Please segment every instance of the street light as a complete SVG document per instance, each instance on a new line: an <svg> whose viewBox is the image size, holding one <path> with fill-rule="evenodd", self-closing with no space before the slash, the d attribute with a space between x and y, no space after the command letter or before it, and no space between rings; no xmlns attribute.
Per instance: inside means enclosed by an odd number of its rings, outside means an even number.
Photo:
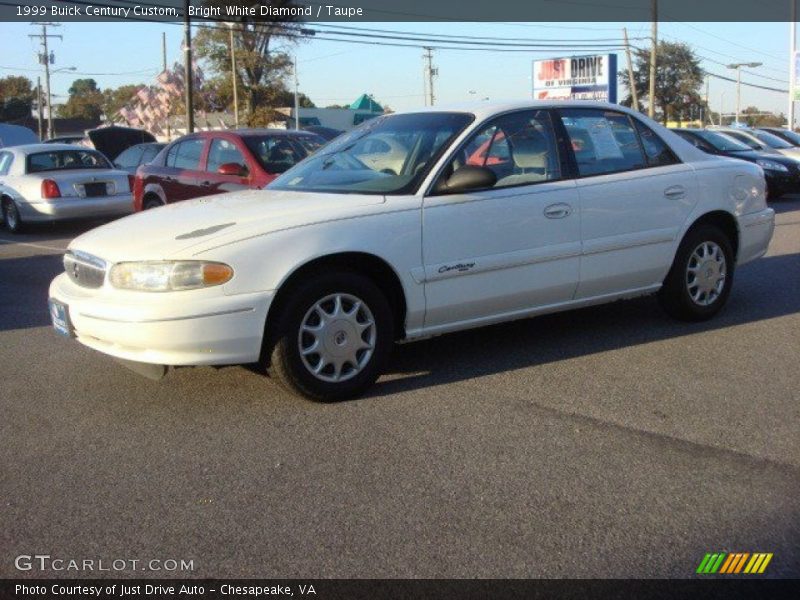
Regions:
<svg viewBox="0 0 800 600"><path fill-rule="evenodd" d="M76 67L73 66L69 67L64 67L50 71L47 78L47 99L48 121L48 139L52 139L55 135L55 131L53 121L51 97L51 87L49 81L49 76L60 72L75 71ZM39 108L40 114L42 109L40 105Z"/></svg>
<svg viewBox="0 0 800 600"><path fill-rule="evenodd" d="M737 70L737 93L736 116L736 125L738 126L740 122L739 120L740 112L740 98L741 76L741 67L745 67L754 68L762 65L764 63L756 62L749 63L736 63L727 65L727 68Z"/></svg>

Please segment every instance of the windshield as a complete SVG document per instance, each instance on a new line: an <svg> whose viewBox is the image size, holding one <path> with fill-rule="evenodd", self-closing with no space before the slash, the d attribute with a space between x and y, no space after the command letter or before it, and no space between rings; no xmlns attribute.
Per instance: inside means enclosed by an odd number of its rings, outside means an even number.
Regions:
<svg viewBox="0 0 800 600"><path fill-rule="evenodd" d="M787 129L781 129L779 138L780 136L788 140L796 146L800 146L800 134L794 131ZM768 132L777 136L778 134L771 131Z"/></svg>
<svg viewBox="0 0 800 600"><path fill-rule="evenodd" d="M704 130L699 130L692 132L696 135L713 146L716 149L723 152L731 152L750 151L751 148L730 136L716 132Z"/></svg>
<svg viewBox="0 0 800 600"><path fill-rule="evenodd" d="M451 142L474 118L472 114L461 113L430 112L383 116L372 119L350 132L342 135L322 149L320 153L289 170L269 185L270 189L340 193L395 194L412 193Z"/></svg>
<svg viewBox="0 0 800 600"><path fill-rule="evenodd" d="M791 144L775 135L771 133L759 130L756 130L751 133L762 142L772 148L777 149L785 149L794 147Z"/></svg>
<svg viewBox="0 0 800 600"><path fill-rule="evenodd" d="M96 151L74 149L76 150L60 150L43 152L31 154L27 157L27 173L33 173L58 170L95 169L103 169L112 168L106 158Z"/></svg>
<svg viewBox="0 0 800 600"><path fill-rule="evenodd" d="M765 144L760 143L757 139L753 139L751 136L746 133L733 131L725 131L724 134L725 135L741 142L749 147L750 149L759 150L763 149Z"/></svg>

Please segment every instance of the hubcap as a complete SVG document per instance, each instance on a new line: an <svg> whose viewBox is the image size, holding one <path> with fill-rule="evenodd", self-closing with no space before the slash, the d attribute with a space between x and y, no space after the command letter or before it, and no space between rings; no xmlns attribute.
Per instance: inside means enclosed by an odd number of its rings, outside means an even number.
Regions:
<svg viewBox="0 0 800 600"><path fill-rule="evenodd" d="M303 363L310 373L320 380L328 382L341 382L356 376L369 363L374 351L376 336L376 327L374 318L369 308L362 300L350 294L338 293L324 297L313 305L307 312L302 321L298 335L298 346Z"/></svg>
<svg viewBox="0 0 800 600"><path fill-rule="evenodd" d="M694 250L689 259L687 268L686 279L687 290L693 301L700 306L708 306L717 300L724 288L727 272L725 255L720 246L713 242L707 241L702 243Z"/></svg>
<svg viewBox="0 0 800 600"><path fill-rule="evenodd" d="M8 226L12 229L16 227L17 223L17 218L16 211L14 206L9 203L6 207L5 216Z"/></svg>

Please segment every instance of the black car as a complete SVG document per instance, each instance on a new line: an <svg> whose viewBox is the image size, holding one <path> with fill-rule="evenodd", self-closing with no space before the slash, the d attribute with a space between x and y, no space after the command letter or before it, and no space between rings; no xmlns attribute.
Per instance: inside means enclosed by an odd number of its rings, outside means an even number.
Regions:
<svg viewBox="0 0 800 600"><path fill-rule="evenodd" d="M114 161L114 166L119 169L127 171L131 174L135 174L138 167L143 164L151 162L155 157L167 144L165 143L152 142L134 145L120 153Z"/></svg>
<svg viewBox="0 0 800 600"><path fill-rule="evenodd" d="M759 130L765 131L774 135L797 147L800 146L800 133L788 129L775 127L760 127Z"/></svg>
<svg viewBox="0 0 800 600"><path fill-rule="evenodd" d="M767 184L769 197L775 199L784 194L800 192L800 162L792 158L779 154L768 153L754 150L743 143L723 133L704 129L671 129L677 134L701 150L709 154L731 157L756 163L763 169Z"/></svg>

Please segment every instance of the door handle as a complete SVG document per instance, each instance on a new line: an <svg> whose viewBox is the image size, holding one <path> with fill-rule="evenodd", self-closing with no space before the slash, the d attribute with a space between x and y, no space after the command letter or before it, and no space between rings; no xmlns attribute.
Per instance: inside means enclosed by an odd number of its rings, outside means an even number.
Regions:
<svg viewBox="0 0 800 600"><path fill-rule="evenodd" d="M685 197L685 188L680 185L676 185L666 189L664 192L664 196L670 199L679 199Z"/></svg>
<svg viewBox="0 0 800 600"><path fill-rule="evenodd" d="M213 184L209 181L204 181L200 183L201 186L206 187L210 186Z"/></svg>
<svg viewBox="0 0 800 600"><path fill-rule="evenodd" d="M543 211L545 216L550 219L557 219L564 218L568 216L572 213L572 207L565 203L558 203L551 205L547 206Z"/></svg>

